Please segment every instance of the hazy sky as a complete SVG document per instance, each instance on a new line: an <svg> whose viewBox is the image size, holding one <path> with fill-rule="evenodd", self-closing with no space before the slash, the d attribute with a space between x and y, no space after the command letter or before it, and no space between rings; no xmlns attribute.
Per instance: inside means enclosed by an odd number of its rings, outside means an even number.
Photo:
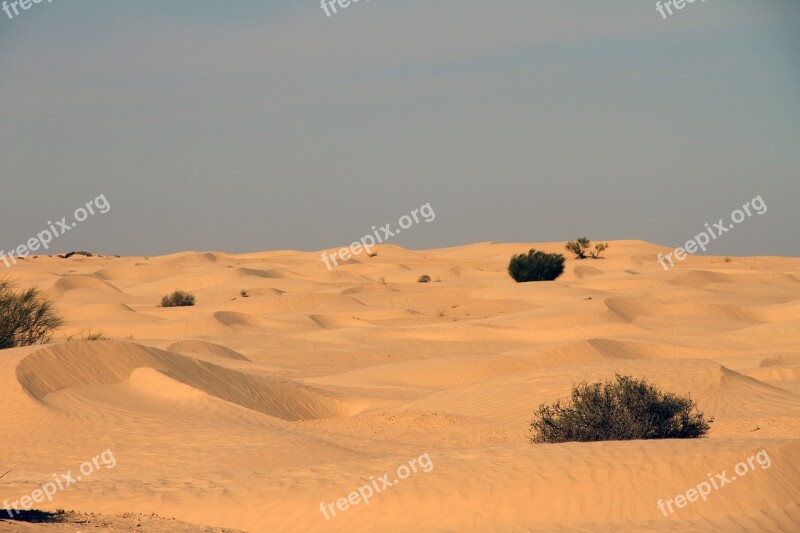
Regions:
<svg viewBox="0 0 800 533"><path fill-rule="evenodd" d="M566 240L585 235L594 239L640 239L676 247L759 194L769 211L746 220L711 245L713 255L800 255L800 0L698 0L664 21L650 0L492 0L361 0L328 19L317 0L55 0L38 4L10 19L0 10L0 249L10 250L102 193L111 204L110 212L90 218L53 243L53 251L86 250L107 254L152 255L185 250L257 251L275 249L312 250L342 246L430 201L437 220L410 228L391 242L414 249L485 241L526 242Z"/></svg>

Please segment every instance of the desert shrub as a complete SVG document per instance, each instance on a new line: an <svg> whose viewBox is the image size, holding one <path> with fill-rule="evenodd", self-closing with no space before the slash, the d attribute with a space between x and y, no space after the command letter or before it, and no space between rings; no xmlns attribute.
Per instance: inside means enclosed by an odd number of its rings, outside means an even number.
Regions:
<svg viewBox="0 0 800 533"><path fill-rule="evenodd" d="M248 291L243 289L240 292L240 296L244 298L246 298L250 297L250 295Z"/></svg>
<svg viewBox="0 0 800 533"><path fill-rule="evenodd" d="M532 249L526 254L520 254L512 257L508 267L508 273L516 282L545 281L550 281L555 279L563 273L564 269L564 257L560 254L550 254Z"/></svg>
<svg viewBox="0 0 800 533"><path fill-rule="evenodd" d="M591 257L596 259L601 257L602 253L609 247L608 243L598 243L590 253Z"/></svg>
<svg viewBox="0 0 800 533"><path fill-rule="evenodd" d="M87 257L91 257L95 256L91 253L84 251L74 251L61 255L57 256L64 259L68 259L73 256L78 255Z"/></svg>
<svg viewBox="0 0 800 533"><path fill-rule="evenodd" d="M16 291L9 280L0 280L0 349L31 345L48 342L52 337L52 333L63 324L63 320L56 314L50 301L41 295L38 289L34 288L23 291Z"/></svg>
<svg viewBox="0 0 800 533"><path fill-rule="evenodd" d="M419 277L418 280L419 283L427 283L431 282L431 277L428 275L426 274Z"/></svg>
<svg viewBox="0 0 800 533"><path fill-rule="evenodd" d="M580 238L575 241L571 241L566 244L565 249L570 252L574 254L576 259L586 259L586 251L589 247L590 243L589 239L585 238Z"/></svg>
<svg viewBox="0 0 800 533"><path fill-rule="evenodd" d="M590 251L591 242L588 238L580 238L575 241L571 241L566 244L565 249L575 255L575 259L584 259L588 256L596 259L601 258L601 254L609 247L608 243L599 243L595 245L594 249Z"/></svg>
<svg viewBox="0 0 800 533"><path fill-rule="evenodd" d="M616 375L616 381L590 384L585 382L574 387L568 401L559 400L551 406L541 405L531 423L531 441L535 443L551 443L648 439L691 438L703 437L707 432L713 419L706 421L703 414L697 411L695 403L689 397L662 392L645 381L626 376Z"/></svg>
<svg viewBox="0 0 800 533"><path fill-rule="evenodd" d="M172 294L162 297L161 307L170 307L193 306L195 305L195 297L187 292L178 290L175 290Z"/></svg>

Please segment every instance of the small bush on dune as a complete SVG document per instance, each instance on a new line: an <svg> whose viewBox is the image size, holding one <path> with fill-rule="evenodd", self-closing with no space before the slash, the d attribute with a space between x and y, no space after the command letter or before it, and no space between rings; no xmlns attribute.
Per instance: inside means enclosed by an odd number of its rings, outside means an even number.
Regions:
<svg viewBox="0 0 800 533"><path fill-rule="evenodd" d="M587 253L592 258L599 259L604 251L609 248L608 243L599 243L595 245L594 249L590 251L591 242L588 238L580 238L575 241L571 241L566 244L565 249L575 255L575 259L584 259L587 257Z"/></svg>
<svg viewBox="0 0 800 533"><path fill-rule="evenodd" d="M61 255L57 256L63 259L68 259L72 257L77 255L80 256L90 257L94 257L94 254L84 251L74 251Z"/></svg>
<svg viewBox="0 0 800 533"><path fill-rule="evenodd" d="M15 291L11 282L7 280L0 280L0 349L26 346L48 342L52 337L53 331L62 326L64 321L54 312L52 303L41 295L37 288L33 288L23 291Z"/></svg>
<svg viewBox="0 0 800 533"><path fill-rule="evenodd" d="M188 292L176 290L172 294L162 297L161 307L170 307L193 306L195 305L195 297Z"/></svg>
<svg viewBox="0 0 800 533"><path fill-rule="evenodd" d="M576 259L586 259L586 251L589 247L590 243L589 239L585 238L580 238L575 241L571 241L566 244L565 249L570 252L574 254Z"/></svg>
<svg viewBox="0 0 800 533"><path fill-rule="evenodd" d="M564 270L564 257L560 254L550 254L532 249L526 254L520 254L512 257L508 267L508 273L516 282L547 281L554 280L562 274Z"/></svg>
<svg viewBox="0 0 800 533"><path fill-rule="evenodd" d="M426 274L419 277L418 280L419 283L427 283L431 282L431 277L428 275Z"/></svg>
<svg viewBox="0 0 800 533"><path fill-rule="evenodd" d="M610 246L606 243L598 243L590 253L590 256L595 259L601 258L602 253Z"/></svg>
<svg viewBox="0 0 800 533"><path fill-rule="evenodd" d="M531 423L531 441L535 443L553 443L645 439L698 438L706 434L713 419L706 421L703 414L697 411L695 403L688 397L662 392L645 381L626 376L616 375L616 382L584 383L574 386L569 401L558 401L551 406L541 405Z"/></svg>

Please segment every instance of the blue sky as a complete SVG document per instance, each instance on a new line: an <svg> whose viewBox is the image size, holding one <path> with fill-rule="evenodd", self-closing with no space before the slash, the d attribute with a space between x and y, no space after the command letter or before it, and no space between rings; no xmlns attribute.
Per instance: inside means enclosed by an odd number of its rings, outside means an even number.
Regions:
<svg viewBox="0 0 800 533"><path fill-rule="evenodd" d="M237 252L282 249L313 250L344 245L430 201L437 220L404 233L392 242L417 249L486 241L559 241L585 235L598 240L640 239L677 247L758 194L770 208L713 243L713 255L799 255L800 131L800 2L711 0L691 4L664 21L650 1L416 1L362 0L328 19L316 1L56 1L36 5L12 20L0 13L0 246L15 246L98 195L105 194L112 206L110 213L90 219L57 241L54 251L85 249L107 254L150 255L192 249Z"/></svg>

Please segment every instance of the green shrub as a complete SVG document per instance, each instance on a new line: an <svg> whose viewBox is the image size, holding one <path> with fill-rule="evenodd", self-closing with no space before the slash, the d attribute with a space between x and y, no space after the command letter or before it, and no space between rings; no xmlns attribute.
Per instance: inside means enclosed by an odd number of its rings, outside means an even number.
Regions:
<svg viewBox="0 0 800 533"><path fill-rule="evenodd" d="M595 259L601 258L601 254L609 247L608 243L599 243L595 245L594 250L589 250L591 243L590 239L583 237L585 238L580 238L575 241L571 241L566 244L565 249L575 255L575 259L585 259L588 251L589 256Z"/></svg>
<svg viewBox="0 0 800 533"><path fill-rule="evenodd" d="M535 443L553 443L645 439L698 438L706 434L713 419L706 421L703 414L696 411L696 405L689 397L662 392L645 381L626 376L616 375L616 382L584 383L574 386L569 401L558 401L551 406L541 405L531 423L531 441Z"/></svg>
<svg viewBox="0 0 800 533"><path fill-rule="evenodd" d="M550 254L532 249L526 254L520 254L512 257L508 267L508 273L516 282L545 281L555 280L564 272L564 257L560 254Z"/></svg>
<svg viewBox="0 0 800 533"><path fill-rule="evenodd" d="M64 321L54 312L52 303L41 295L37 288L32 288L25 291L15 291L11 282L7 280L0 280L0 349L4 349L22 346L26 346L48 342L52 337L53 331L62 326Z"/></svg>
<svg viewBox="0 0 800 533"><path fill-rule="evenodd" d="M172 294L162 297L161 307L170 307L193 306L195 305L195 297L187 292L176 290Z"/></svg>

